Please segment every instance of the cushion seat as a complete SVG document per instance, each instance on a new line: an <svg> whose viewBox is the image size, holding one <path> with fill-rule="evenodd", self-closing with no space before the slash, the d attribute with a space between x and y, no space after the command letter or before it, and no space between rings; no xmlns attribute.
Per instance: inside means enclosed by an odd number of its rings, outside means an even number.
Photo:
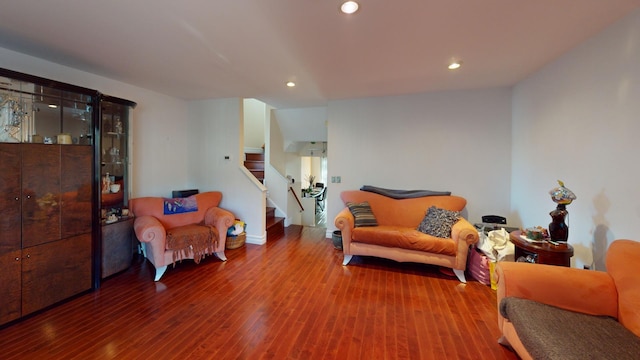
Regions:
<svg viewBox="0 0 640 360"><path fill-rule="evenodd" d="M358 227L353 229L352 238L351 242L362 242L375 245L405 249L423 251L433 253L455 256L457 249L456 243L450 238L439 238L421 232L413 228L389 225L384 225L373 227Z"/></svg>
<svg viewBox="0 0 640 360"><path fill-rule="evenodd" d="M167 230L166 250L173 251L174 266L176 260L181 260L184 258L189 258L191 252L194 262L198 263L207 255L214 253L217 243L218 232L214 226L195 224L191 224L173 228Z"/></svg>
<svg viewBox="0 0 640 360"><path fill-rule="evenodd" d="M548 305L531 300L513 297L506 297L501 300L499 310L502 316L512 323L522 343L527 349L533 358L558 359L637 359L640 352L640 339L613 318L608 316L598 316L575 312Z"/></svg>

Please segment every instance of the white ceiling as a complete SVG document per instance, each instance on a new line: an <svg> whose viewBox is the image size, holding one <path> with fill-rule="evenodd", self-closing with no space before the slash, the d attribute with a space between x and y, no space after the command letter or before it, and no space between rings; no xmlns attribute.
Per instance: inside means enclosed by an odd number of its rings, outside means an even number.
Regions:
<svg viewBox="0 0 640 360"><path fill-rule="evenodd" d="M352 16L339 13L340 0L10 0L0 5L0 46L180 98L193 99L228 97L256 98L280 109L326 105L328 100L459 89L510 86L638 7L639 0L360 0L361 10ZM458 72L447 71L446 64L453 58L463 59L464 65ZM299 86L291 89L285 86L287 80L295 80Z"/></svg>

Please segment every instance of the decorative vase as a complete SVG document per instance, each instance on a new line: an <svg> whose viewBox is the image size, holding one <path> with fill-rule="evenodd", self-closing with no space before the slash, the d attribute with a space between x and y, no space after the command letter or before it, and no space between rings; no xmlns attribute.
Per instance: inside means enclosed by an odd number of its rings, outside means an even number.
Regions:
<svg viewBox="0 0 640 360"><path fill-rule="evenodd" d="M550 214L552 221L549 225L549 235L551 240L555 241L559 241L566 242L568 239L568 227L565 222L565 218L568 213L566 209L566 205L562 204L558 204L556 209L550 212Z"/></svg>
<svg viewBox="0 0 640 360"><path fill-rule="evenodd" d="M549 225L549 236L552 241L568 242L568 226L565 222L565 218L569 214L565 207L573 202L576 198L575 194L572 191L565 187L562 181L558 180L559 186L549 191L550 194L553 201L558 204L555 210L551 211L550 214L552 221Z"/></svg>

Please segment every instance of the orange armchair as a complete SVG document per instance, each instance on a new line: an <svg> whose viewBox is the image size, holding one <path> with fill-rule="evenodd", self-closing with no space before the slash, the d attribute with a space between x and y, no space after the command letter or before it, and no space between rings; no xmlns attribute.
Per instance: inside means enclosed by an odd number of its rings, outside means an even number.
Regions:
<svg viewBox="0 0 640 360"><path fill-rule="evenodd" d="M496 267L497 283L498 322L502 335L499 342L512 347L522 359L533 359L531 351L540 352L539 348L527 349L523 343L522 334L526 333L521 324L517 326L503 315L505 300L512 297L526 299L576 313L604 316L612 318L632 333L630 342L625 342L626 346L640 346L640 276L640 242L628 240L617 240L611 243L606 256L607 272L586 270L549 265L507 262L499 262ZM602 342L594 341L594 345L603 346ZM556 347L553 351L560 352L565 351ZM581 327L580 322L569 326ZM610 354L611 349L604 349Z"/></svg>
<svg viewBox="0 0 640 360"><path fill-rule="evenodd" d="M188 225L198 224L207 225L206 231L213 231L214 245L213 252L221 261L226 261L225 249L227 229L233 225L235 218L231 212L218 207L222 197L222 193L215 191L211 191L194 195L197 203L197 211L165 215L164 210L164 199L160 197L146 197L130 199L129 204L131 210L136 217L134 223L134 231L138 240L142 243L144 256L153 264L156 269L155 281L159 280L167 269L167 265L175 261L176 251L167 248L167 232ZM192 259L199 260L199 254L194 252L192 247L191 250L182 251L178 254L180 259Z"/></svg>

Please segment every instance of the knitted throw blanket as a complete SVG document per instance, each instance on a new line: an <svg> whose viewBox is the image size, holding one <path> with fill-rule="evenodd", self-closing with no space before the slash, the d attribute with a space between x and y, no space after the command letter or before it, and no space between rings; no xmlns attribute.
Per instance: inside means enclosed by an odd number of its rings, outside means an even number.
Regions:
<svg viewBox="0 0 640 360"><path fill-rule="evenodd" d="M614 319L606 316L596 316L569 311L530 300L512 297L506 297L500 303L499 310L502 316L511 322L522 343L533 359L581 360L588 359L638 359L640 354L640 339Z"/></svg>
<svg viewBox="0 0 640 360"><path fill-rule="evenodd" d="M212 254L217 244L217 236L214 226L194 224L192 225L187 225L174 228L167 231L166 244L167 250L173 250L173 261L175 266L176 260L180 261L186 258L190 258L190 253L192 253L194 262L197 264L208 254Z"/></svg>

